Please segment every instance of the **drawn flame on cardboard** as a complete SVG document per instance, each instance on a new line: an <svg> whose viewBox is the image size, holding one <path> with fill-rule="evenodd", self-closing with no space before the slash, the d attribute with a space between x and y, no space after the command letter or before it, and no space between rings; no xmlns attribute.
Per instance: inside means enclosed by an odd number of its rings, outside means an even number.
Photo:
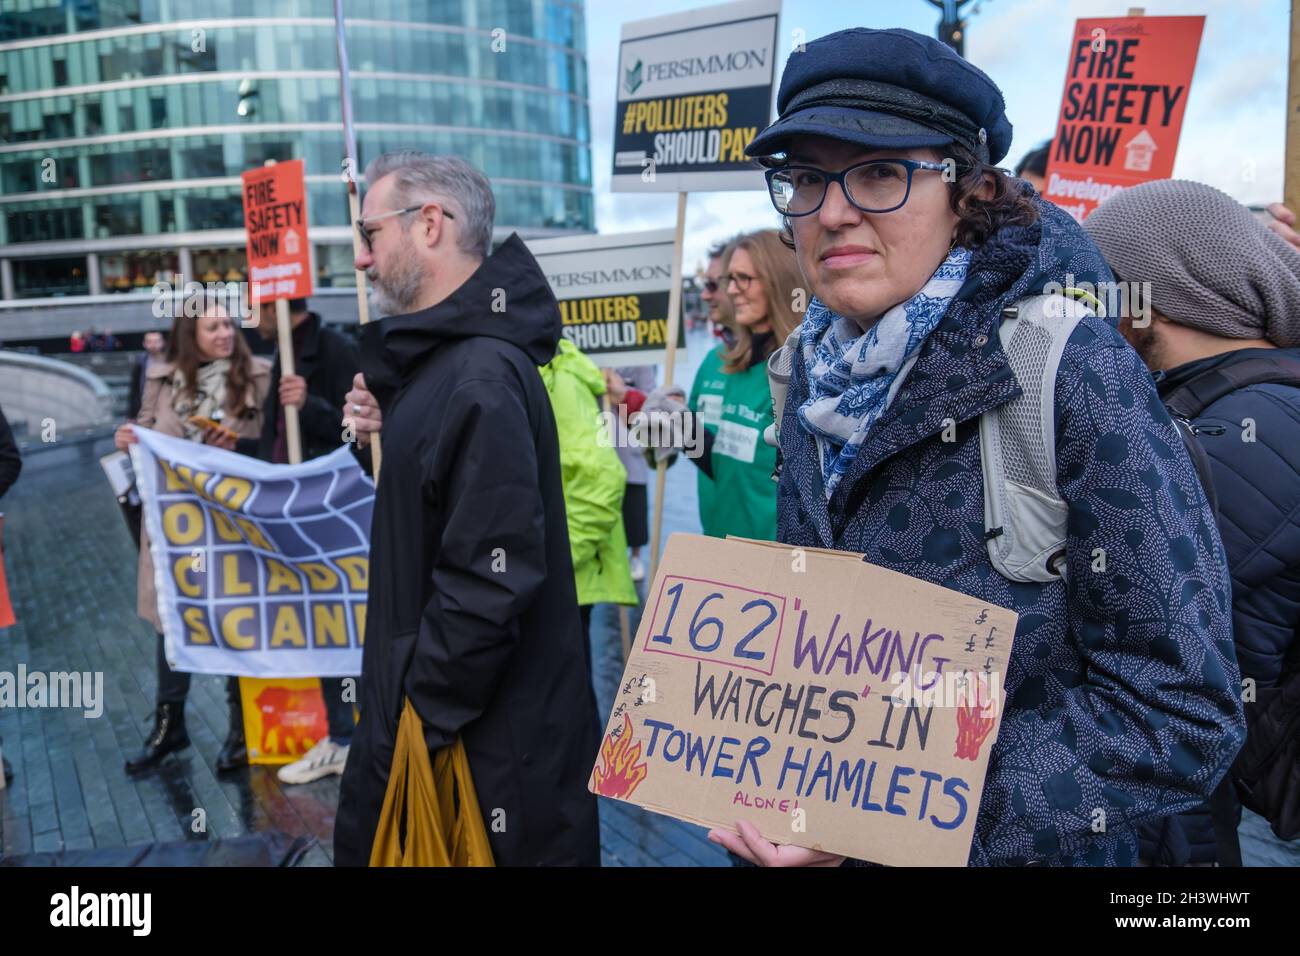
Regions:
<svg viewBox="0 0 1300 956"><path fill-rule="evenodd" d="M636 763L641 754L641 743L634 741L630 717L624 713L624 723L617 737L612 731L602 742L600 753L602 764L593 768L593 790L600 795L619 799L627 798L648 774L646 763Z"/></svg>
<svg viewBox="0 0 1300 956"><path fill-rule="evenodd" d="M977 680L970 681L971 691L963 696L962 701L958 704L956 717L958 728L955 757L976 761L983 743L989 735L996 721L996 714L991 712L986 676L980 673Z"/></svg>

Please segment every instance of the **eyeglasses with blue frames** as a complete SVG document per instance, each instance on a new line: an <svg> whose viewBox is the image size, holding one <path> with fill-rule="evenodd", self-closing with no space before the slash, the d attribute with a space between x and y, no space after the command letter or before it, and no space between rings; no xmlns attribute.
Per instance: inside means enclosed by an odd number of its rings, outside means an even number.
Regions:
<svg viewBox="0 0 1300 956"><path fill-rule="evenodd" d="M918 170L945 171L950 167L946 164L904 159L884 159L858 163L836 173L810 166L793 164L767 170L766 175L771 201L778 212L784 217L800 217L814 214L822 207L831 182L838 182L849 202L860 211L868 213L883 213L895 211L905 205L910 195L913 174Z"/></svg>
<svg viewBox="0 0 1300 956"><path fill-rule="evenodd" d="M373 215L356 221L356 227L367 252L373 252L372 235L376 230L370 228L370 224L379 220L418 211L430 203L423 203L417 205ZM455 220L454 215L444 207L441 207L444 217L450 220Z"/></svg>

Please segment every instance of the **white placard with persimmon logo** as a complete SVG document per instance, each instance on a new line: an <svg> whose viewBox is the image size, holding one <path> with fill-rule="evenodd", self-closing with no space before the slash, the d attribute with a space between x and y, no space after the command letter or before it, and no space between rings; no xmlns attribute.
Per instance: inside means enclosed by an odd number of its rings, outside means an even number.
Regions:
<svg viewBox="0 0 1300 956"><path fill-rule="evenodd" d="M989 757L1003 715L1003 684L1018 615L972 597L865 562L859 554L675 533L656 575L591 776L591 791L702 825L733 828L739 818L753 823L766 838L891 865L966 865Z"/></svg>

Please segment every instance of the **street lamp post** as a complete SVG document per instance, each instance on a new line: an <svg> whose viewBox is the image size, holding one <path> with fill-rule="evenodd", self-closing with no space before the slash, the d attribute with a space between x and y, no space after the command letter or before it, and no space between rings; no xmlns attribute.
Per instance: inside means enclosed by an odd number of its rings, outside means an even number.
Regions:
<svg viewBox="0 0 1300 956"><path fill-rule="evenodd" d="M933 6L941 10L941 19L937 27L937 38L951 47L960 55L964 56L964 22L961 15L961 10L972 0L926 0Z"/></svg>

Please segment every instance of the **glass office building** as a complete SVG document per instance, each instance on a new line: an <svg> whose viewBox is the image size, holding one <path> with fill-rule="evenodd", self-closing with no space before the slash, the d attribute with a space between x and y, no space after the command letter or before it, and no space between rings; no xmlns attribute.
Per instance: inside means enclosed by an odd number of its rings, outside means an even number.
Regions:
<svg viewBox="0 0 1300 956"><path fill-rule="evenodd" d="M0 0L0 295L6 299L107 294L151 287L156 278L236 279L244 270L239 173L269 160L305 159L310 223L318 287L353 283L351 237L342 168L341 117L332 0ZM593 225L584 16L582 0L345 0L354 117L361 165L380 152L401 147L461 155L490 175L497 194L497 234L548 235L590 231Z"/></svg>

